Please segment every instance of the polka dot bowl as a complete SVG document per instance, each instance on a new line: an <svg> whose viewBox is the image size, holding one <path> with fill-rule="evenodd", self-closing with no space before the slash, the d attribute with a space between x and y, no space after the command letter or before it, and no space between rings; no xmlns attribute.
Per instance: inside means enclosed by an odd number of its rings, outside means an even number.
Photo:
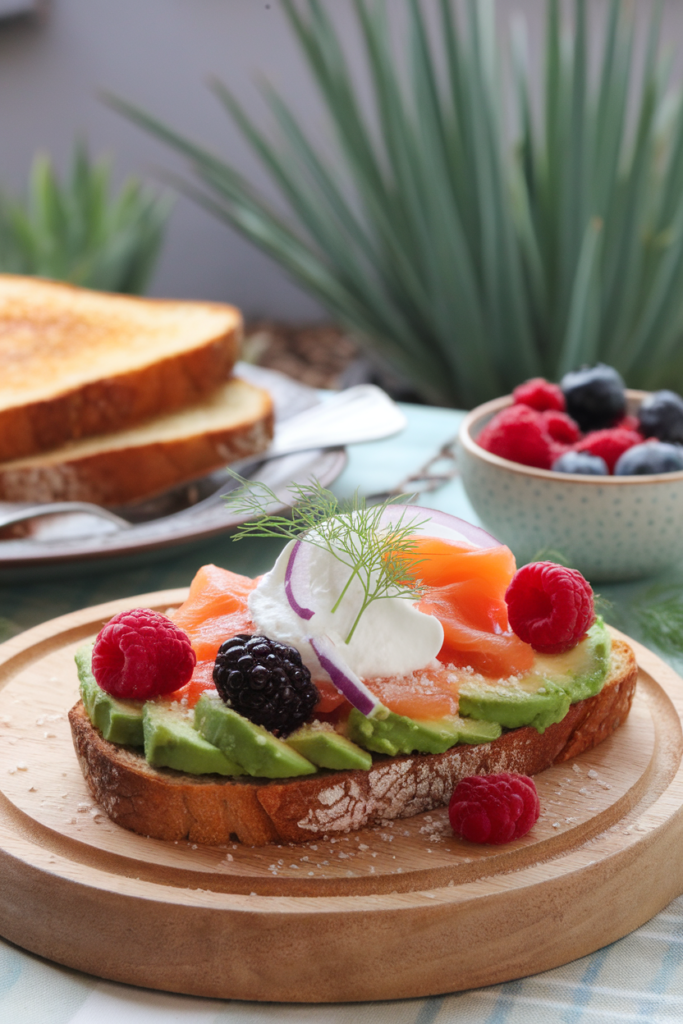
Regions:
<svg viewBox="0 0 683 1024"><path fill-rule="evenodd" d="M475 442L481 430L494 415L513 401L508 395L475 408L463 421L459 435L459 461L465 490L484 527L513 550L519 564L543 558L551 560L560 556L594 583L650 577L683 559L683 471L647 476L619 477L594 477L557 473L521 465L487 452ZM645 392L627 391L629 411L636 411Z"/></svg>

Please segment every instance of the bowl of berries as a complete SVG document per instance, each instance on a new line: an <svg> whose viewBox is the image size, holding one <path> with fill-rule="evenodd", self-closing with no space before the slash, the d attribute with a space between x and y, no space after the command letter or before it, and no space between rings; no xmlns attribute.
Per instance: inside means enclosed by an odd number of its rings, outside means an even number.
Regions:
<svg viewBox="0 0 683 1024"><path fill-rule="evenodd" d="M463 421L458 439L463 482L471 502L484 527L513 549L520 564L544 555L563 559L594 582L634 579L656 574L683 558L683 398L671 391L645 392L626 389L622 378L613 368L600 364L567 373L557 385L538 377L521 385L511 394L474 408Z"/></svg>

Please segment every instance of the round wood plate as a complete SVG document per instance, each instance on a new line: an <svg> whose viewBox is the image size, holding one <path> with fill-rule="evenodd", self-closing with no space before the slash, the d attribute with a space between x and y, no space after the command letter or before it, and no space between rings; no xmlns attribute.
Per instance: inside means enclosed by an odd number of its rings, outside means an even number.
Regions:
<svg viewBox="0 0 683 1024"><path fill-rule="evenodd" d="M140 605L165 610L185 599L185 589L120 600L67 615L30 630L0 647L0 935L37 954L97 976L141 986L212 997L299 1002L351 1001L423 996L497 983L553 968L608 944L643 924L683 890L683 734L683 681L655 655L634 643L640 667L637 695L628 721L598 748L536 776L543 814L531 834L502 848L477 847L452 836L445 809L308 845L200 847L149 840L115 826L94 803L75 760L66 713L78 696L73 650L115 612Z"/></svg>

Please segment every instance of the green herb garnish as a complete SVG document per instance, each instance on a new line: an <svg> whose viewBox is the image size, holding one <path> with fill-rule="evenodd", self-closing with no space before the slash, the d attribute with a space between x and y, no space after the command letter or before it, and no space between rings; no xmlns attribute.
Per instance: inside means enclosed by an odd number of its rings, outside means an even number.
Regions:
<svg viewBox="0 0 683 1024"><path fill-rule="evenodd" d="M381 504L370 507L356 494L352 499L340 502L332 492L322 487L316 479L304 484L291 484L288 488L293 498L290 515L268 514L268 508L281 505L281 499L263 482L246 480L231 470L231 476L241 484L239 489L225 496L226 504L233 513L250 517L250 521L243 523L232 537L235 541L250 537L278 537L302 540L326 551L348 568L349 576L332 609L336 613L354 578L360 582L363 594L360 608L345 641L349 643L364 612L375 601L388 598L400 598L416 601L423 595L424 589L416 575L416 569L425 560L416 558L415 534L428 520L408 516L406 511L391 525L381 522L388 506L399 503L408 496L393 497Z"/></svg>
<svg viewBox="0 0 683 1024"><path fill-rule="evenodd" d="M679 586L663 584L650 588L643 596L641 603L633 609L643 635L663 652L675 656L683 656L683 599Z"/></svg>

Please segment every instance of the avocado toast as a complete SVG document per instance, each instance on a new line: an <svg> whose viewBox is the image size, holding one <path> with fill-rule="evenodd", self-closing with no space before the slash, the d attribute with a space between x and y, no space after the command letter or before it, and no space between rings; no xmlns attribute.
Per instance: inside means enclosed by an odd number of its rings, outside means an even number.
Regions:
<svg viewBox="0 0 683 1024"><path fill-rule="evenodd" d="M337 638L328 623L316 630L334 596L333 613L339 604L338 585L315 591L330 566L316 552L294 573L297 544L288 545L272 572L258 582L209 566L197 573L187 601L170 615L191 641L197 660L192 678L176 691L145 701L125 701L102 691L92 674L90 646L77 654L82 700L69 714L75 747L93 795L115 822L147 836L219 845L234 837L252 846L281 841L301 842L446 805L457 782L467 776L508 771L531 775L597 745L625 720L638 676L635 659L627 644L613 640L592 609L568 647L547 654L534 649L509 630L504 596L516 571L510 551L476 531L434 541L435 524L410 520L411 532L420 532L420 576L430 585L410 593L411 630L386 600L372 625L380 652L374 664L393 666L392 675L373 675L365 640L355 674L353 644ZM287 721L287 702L261 719L239 703L245 694L225 692L225 678L243 678L233 669L272 659L276 647L297 678L312 665L317 703L296 720ZM409 659L427 636L439 658L420 653L412 666ZM306 635L291 639L299 618L305 622ZM288 593L287 615L277 601L281 591Z"/></svg>

